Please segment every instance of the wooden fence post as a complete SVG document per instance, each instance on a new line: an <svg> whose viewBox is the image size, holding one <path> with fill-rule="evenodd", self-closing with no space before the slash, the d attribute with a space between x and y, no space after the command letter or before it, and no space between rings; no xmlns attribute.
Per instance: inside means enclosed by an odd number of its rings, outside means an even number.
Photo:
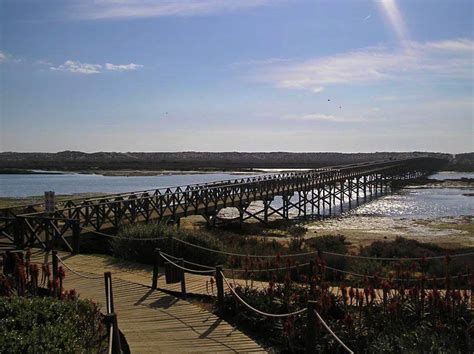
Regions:
<svg viewBox="0 0 474 354"><path fill-rule="evenodd" d="M160 248L155 248L154 251L154 264L153 268L152 285L152 289L157 289L157 285L159 269L160 257L161 257L160 252Z"/></svg>
<svg viewBox="0 0 474 354"><path fill-rule="evenodd" d="M186 271L182 270L181 277L181 288L182 298L185 299L186 299L186 291L185 276L185 272ZM181 258L179 260L180 265L183 267L185 266L184 260L185 259Z"/></svg>
<svg viewBox="0 0 474 354"><path fill-rule="evenodd" d="M306 338L306 348L305 352L308 354L316 353L316 321L317 319L315 313L315 309L316 301L308 300L307 305L307 315Z"/></svg>
<svg viewBox="0 0 474 354"><path fill-rule="evenodd" d="M105 288L106 300L107 312L109 313L113 313L114 311L113 293L112 286L112 281L111 272L104 272L104 278Z"/></svg>
<svg viewBox="0 0 474 354"><path fill-rule="evenodd" d="M314 280L314 268L315 264L314 260L310 260L309 265L309 273L310 291L309 298L314 298L315 281Z"/></svg>
<svg viewBox="0 0 474 354"><path fill-rule="evenodd" d="M170 253L173 257L174 255L174 248L173 237L171 233L168 237L170 249Z"/></svg>
<svg viewBox="0 0 474 354"><path fill-rule="evenodd" d="M80 229L79 220L74 220L72 223L72 230L73 250L73 254L78 254L80 251Z"/></svg>
<svg viewBox="0 0 474 354"><path fill-rule="evenodd" d="M21 218L15 217L14 224L14 238L15 248L18 249L22 249L24 245L24 235L23 222Z"/></svg>
<svg viewBox="0 0 474 354"><path fill-rule="evenodd" d="M113 313L107 313L105 316L106 323L109 324L109 331L110 331L111 327L113 331L112 338L112 347L110 352L114 354L120 354L122 353L121 346L120 334L118 326L117 317L116 313L112 312ZM110 332L109 333L109 337L110 336Z"/></svg>
<svg viewBox="0 0 474 354"><path fill-rule="evenodd" d="M58 259L57 252L56 250L52 250L52 264L53 282L53 290L56 297L57 294L57 289L58 269Z"/></svg>
<svg viewBox="0 0 474 354"><path fill-rule="evenodd" d="M216 267L215 278L216 278L217 298L218 308L221 309L223 305L224 301L224 288L223 283L222 266L220 265Z"/></svg>

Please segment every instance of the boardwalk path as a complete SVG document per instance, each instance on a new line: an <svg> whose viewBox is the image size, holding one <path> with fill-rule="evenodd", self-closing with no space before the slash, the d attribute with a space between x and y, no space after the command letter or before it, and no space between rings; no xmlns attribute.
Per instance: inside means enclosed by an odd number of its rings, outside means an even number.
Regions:
<svg viewBox="0 0 474 354"><path fill-rule="evenodd" d="M150 287L151 277L150 268L127 262L112 264L105 257L86 255L79 255L73 256L63 253L62 257L66 264L75 270L89 276L100 275L105 271L112 271L115 309L118 317L119 326L126 337L132 353L160 352L164 353L199 352L265 352L263 348L245 335L214 315L190 303L158 290L153 291ZM92 299L105 305L104 278L92 279L86 279L66 270L67 274L64 284L65 288L75 288L82 298ZM37 255L35 261L41 259ZM160 284L164 283L160 277Z"/></svg>

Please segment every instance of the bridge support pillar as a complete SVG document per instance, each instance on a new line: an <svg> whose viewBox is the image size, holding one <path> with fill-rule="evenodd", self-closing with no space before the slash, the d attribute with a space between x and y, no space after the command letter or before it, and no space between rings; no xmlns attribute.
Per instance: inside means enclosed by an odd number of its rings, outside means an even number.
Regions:
<svg viewBox="0 0 474 354"><path fill-rule="evenodd" d="M269 209L270 206L273 201L273 198L265 198L264 200L263 198L264 214L264 219L263 219L265 224L267 224L268 223Z"/></svg>

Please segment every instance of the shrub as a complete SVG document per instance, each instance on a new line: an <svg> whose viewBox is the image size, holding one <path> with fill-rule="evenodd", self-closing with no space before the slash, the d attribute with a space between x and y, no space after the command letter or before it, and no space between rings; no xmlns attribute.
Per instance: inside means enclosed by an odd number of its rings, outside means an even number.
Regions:
<svg viewBox="0 0 474 354"><path fill-rule="evenodd" d="M310 292L307 285L299 286L288 282L283 285L269 283L267 290L236 286L235 291L250 305L262 311L275 314L287 313L306 307L307 297L313 297L316 301L316 308L326 322L339 338L355 352L368 353L432 353L469 353L474 331L474 317L468 308L469 300L469 292L457 290L443 292L436 290L426 290L426 284L421 281L409 288L396 282L385 282L377 285L383 291L375 291L368 282L362 289L352 289L342 285L333 292L319 276L315 284L314 293ZM296 317L274 318L264 317L238 302L232 295L226 293L223 307L219 309L225 317L236 322L246 329L257 333L279 352L303 352L305 348L306 315ZM318 324L314 336L316 340L315 353L335 353L341 350L338 344L324 328Z"/></svg>
<svg viewBox="0 0 474 354"><path fill-rule="evenodd" d="M27 297L0 297L0 353L53 353L66 352L70 353L77 352L99 352L104 349L102 345L102 340L106 332L102 324L102 320L99 310L95 304L87 300L61 300L53 298Z"/></svg>
<svg viewBox="0 0 474 354"><path fill-rule="evenodd" d="M341 235L335 235L337 236L329 235L324 235L322 236L315 237L305 240L306 244L309 248L318 250L323 252L326 251L344 254L348 252L345 236Z"/></svg>
<svg viewBox="0 0 474 354"><path fill-rule="evenodd" d="M164 252L177 257L181 257L192 262L213 266L217 264L225 262L227 257L215 253L185 245L176 241L170 243L170 239L145 241L133 240L134 239L163 238L175 238L207 248L217 250L223 250L223 244L215 236L201 232L193 232L178 230L172 227L162 224L138 224L125 227L121 229L118 235L121 238L112 239L111 244L112 251L114 256L123 259L149 264L153 264L154 260L154 249L159 248Z"/></svg>

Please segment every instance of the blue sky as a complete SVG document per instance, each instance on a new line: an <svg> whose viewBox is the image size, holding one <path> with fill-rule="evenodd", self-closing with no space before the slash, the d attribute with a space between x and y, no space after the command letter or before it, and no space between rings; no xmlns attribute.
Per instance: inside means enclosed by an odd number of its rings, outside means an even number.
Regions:
<svg viewBox="0 0 474 354"><path fill-rule="evenodd" d="M473 152L474 6L471 0L330 0L71 0L0 0L0 86L1 122L0 151L48 151L75 150L88 151L338 151L342 152L399 151Z"/></svg>

